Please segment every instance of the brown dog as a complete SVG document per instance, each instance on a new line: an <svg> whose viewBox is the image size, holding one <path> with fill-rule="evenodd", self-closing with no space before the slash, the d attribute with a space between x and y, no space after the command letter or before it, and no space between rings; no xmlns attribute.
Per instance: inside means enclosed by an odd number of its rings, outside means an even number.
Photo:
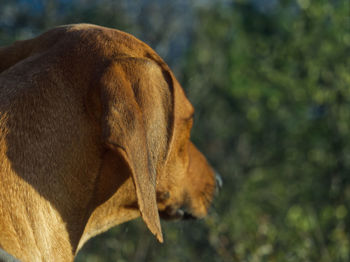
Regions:
<svg viewBox="0 0 350 262"><path fill-rule="evenodd" d="M174 76L166 64L150 47L128 34L112 29L91 25L82 24L58 27L34 39L17 42L11 46L0 49L0 247L23 261L72 261L76 253L88 239L116 225L135 218L140 214L151 232L163 242L159 216L166 218L195 218L205 216L215 188L215 179L212 170L203 156L189 140L194 110Z"/></svg>

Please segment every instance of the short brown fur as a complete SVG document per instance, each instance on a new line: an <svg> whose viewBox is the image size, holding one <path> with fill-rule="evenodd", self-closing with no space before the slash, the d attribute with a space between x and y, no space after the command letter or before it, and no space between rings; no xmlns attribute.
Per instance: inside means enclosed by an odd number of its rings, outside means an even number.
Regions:
<svg viewBox="0 0 350 262"><path fill-rule="evenodd" d="M163 241L158 212L163 218L178 218L182 213L177 211L184 206L193 217L205 217L212 197L215 184L213 172L204 157L189 140L192 121L193 109L171 71L161 58L148 46L130 35L117 30L85 24L58 27L36 38L17 42L11 46L0 48L0 247L23 261L72 261L76 253L88 239L112 227L141 215L147 226L159 241Z"/></svg>

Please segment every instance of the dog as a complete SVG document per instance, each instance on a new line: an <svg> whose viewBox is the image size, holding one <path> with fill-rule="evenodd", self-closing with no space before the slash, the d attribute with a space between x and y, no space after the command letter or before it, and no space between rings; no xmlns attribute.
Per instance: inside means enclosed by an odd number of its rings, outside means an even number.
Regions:
<svg viewBox="0 0 350 262"><path fill-rule="evenodd" d="M163 242L160 219L181 219L202 218L207 214L217 183L213 170L205 158L190 141L190 132L193 122L194 110L167 64L147 45L131 35L117 30L89 24L78 24L57 27L35 38L17 42L10 46L0 48L0 248L22 261L72 261L78 251L88 239L112 227L140 216L159 241Z"/></svg>

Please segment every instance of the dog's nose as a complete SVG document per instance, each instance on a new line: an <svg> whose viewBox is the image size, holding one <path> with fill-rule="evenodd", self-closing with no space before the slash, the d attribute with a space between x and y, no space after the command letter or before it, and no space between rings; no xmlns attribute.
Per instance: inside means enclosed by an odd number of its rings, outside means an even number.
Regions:
<svg viewBox="0 0 350 262"><path fill-rule="evenodd" d="M221 189L223 185L223 181L219 173L217 172L215 172L216 188L216 192L218 193L220 189Z"/></svg>

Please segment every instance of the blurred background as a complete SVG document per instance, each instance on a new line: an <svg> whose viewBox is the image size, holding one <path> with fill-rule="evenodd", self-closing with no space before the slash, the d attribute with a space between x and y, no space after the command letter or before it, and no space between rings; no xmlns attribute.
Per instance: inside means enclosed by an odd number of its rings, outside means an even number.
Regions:
<svg viewBox="0 0 350 262"><path fill-rule="evenodd" d="M154 0L75 0L0 0L0 45L7 45L18 39L29 38L57 25L84 22L120 29L130 33L147 43L159 53L171 67L196 109L195 122L192 134L193 140L223 177L224 187L216 199L209 216L205 220L188 222L162 222L165 244L159 244L139 219L119 226L89 241L80 252L76 260L89 262L110 261L226 262L295 261L327 262L350 261L350 29L350 0Z"/></svg>

